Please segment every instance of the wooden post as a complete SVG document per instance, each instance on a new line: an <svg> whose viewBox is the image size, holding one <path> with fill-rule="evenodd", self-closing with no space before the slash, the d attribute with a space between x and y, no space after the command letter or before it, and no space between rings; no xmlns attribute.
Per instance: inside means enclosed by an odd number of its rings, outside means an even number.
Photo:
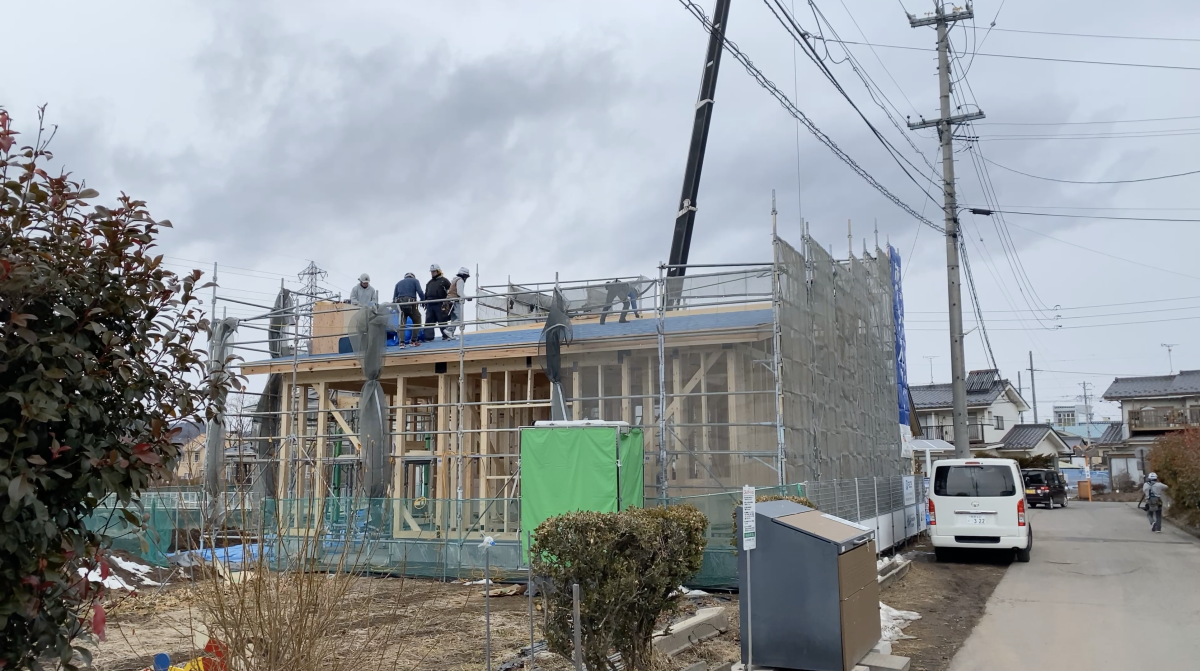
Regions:
<svg viewBox="0 0 1200 671"><path fill-rule="evenodd" d="M444 432L448 431L450 410L449 385L448 375L440 374L438 378L436 417L435 462L436 471L435 486L435 498L441 500L447 498L448 486L447 472L449 468L448 451L449 436Z"/></svg>
<svg viewBox="0 0 1200 671"><path fill-rule="evenodd" d="M489 429L491 424L488 420L488 412L487 405L492 402L492 388L491 379L486 378L480 378L479 399L479 427L480 431L479 436L479 498L488 498L487 476L492 474L491 460L486 456L491 453L490 437Z"/></svg>
<svg viewBox="0 0 1200 671"><path fill-rule="evenodd" d="M705 453L700 457L707 462L711 464L710 447L710 433L708 407L708 397L707 372L709 369L709 360L710 354L705 351L701 351L701 377L700 381L701 399L701 413L702 451Z"/></svg>
<svg viewBox="0 0 1200 671"><path fill-rule="evenodd" d="M291 434L293 425L292 402L293 387L289 383L282 385L281 407L283 411L280 426L280 448L278 456L278 480L274 494L279 499L285 499L290 498L291 459L295 453L295 443L285 438ZM283 514L283 510L277 510L277 514Z"/></svg>
<svg viewBox="0 0 1200 671"><path fill-rule="evenodd" d="M741 449L741 427L732 426L745 421L742 402L745 397L735 393L743 390L744 384L743 377L744 373L741 353L735 348L725 352L728 394L727 399L728 404L729 440L728 450L733 451Z"/></svg>
<svg viewBox="0 0 1200 671"><path fill-rule="evenodd" d="M582 373L577 362L572 367L572 372L573 390L572 394L574 399L572 405L572 419L577 420L583 419L582 412L582 401L578 400L583 395L582 390Z"/></svg>
<svg viewBox="0 0 1200 671"><path fill-rule="evenodd" d="M396 391L394 403L397 407L396 412L395 431L398 435L394 443L398 446L394 451L395 457L389 457L389 461L392 465L392 475L393 537L398 537L403 530L403 514L405 502L401 499L405 498L404 483L404 476L405 468L403 458L406 449L407 415L405 407L407 403L407 385L405 376L398 376L396 380Z"/></svg>
<svg viewBox="0 0 1200 671"><path fill-rule="evenodd" d="M605 416L604 399L605 395L604 390L604 365L600 363L597 367L597 419L601 421L605 420Z"/></svg>
<svg viewBox="0 0 1200 671"><path fill-rule="evenodd" d="M631 356L627 355L622 357L621 366L621 420L631 425L633 424L633 402L630 397L632 394L632 383L630 365Z"/></svg>
<svg viewBox="0 0 1200 671"><path fill-rule="evenodd" d="M313 475L314 497L316 501L316 517L321 520L326 494L325 457L329 402L328 383L323 381L316 384L317 400L315 451L315 471Z"/></svg>

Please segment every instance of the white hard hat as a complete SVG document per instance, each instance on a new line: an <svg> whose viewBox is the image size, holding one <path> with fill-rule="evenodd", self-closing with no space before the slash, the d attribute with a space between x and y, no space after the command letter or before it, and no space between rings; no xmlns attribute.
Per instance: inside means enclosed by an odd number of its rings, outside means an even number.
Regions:
<svg viewBox="0 0 1200 671"><path fill-rule="evenodd" d="M441 271L441 269L439 265L435 263L430 265L430 272Z"/></svg>
<svg viewBox="0 0 1200 671"><path fill-rule="evenodd" d="M1155 472L1151 472L1148 476L1148 480L1152 481L1156 481L1158 480L1158 476Z"/></svg>
<svg viewBox="0 0 1200 671"><path fill-rule="evenodd" d="M364 273L360 275L359 280L361 282L369 282L370 280L368 273Z"/></svg>
<svg viewBox="0 0 1200 671"><path fill-rule="evenodd" d="M468 268L466 267L460 267L459 271L458 272L459 275L464 275L469 276L470 272Z"/></svg>

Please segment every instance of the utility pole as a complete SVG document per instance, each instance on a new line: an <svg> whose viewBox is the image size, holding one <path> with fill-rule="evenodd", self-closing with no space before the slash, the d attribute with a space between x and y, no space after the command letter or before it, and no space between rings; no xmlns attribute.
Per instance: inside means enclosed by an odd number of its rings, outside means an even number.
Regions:
<svg viewBox="0 0 1200 671"><path fill-rule="evenodd" d="M1032 353L1030 350L1029 355L1029 360L1030 364L1029 368L1031 383L1032 405L1034 425L1038 423L1038 416L1036 396L1036 387L1034 375L1034 369Z"/></svg>
<svg viewBox="0 0 1200 671"><path fill-rule="evenodd" d="M1174 374L1172 352L1174 347L1179 345L1177 344L1169 344L1165 343L1160 345L1167 349L1168 354L1169 366L1169 374Z"/></svg>
<svg viewBox="0 0 1200 671"><path fill-rule="evenodd" d="M1089 387L1093 384L1085 381L1080 384L1083 389L1083 394L1082 398L1084 403L1086 416L1085 420L1087 424L1087 441L1090 446L1091 440L1091 434L1090 434L1093 415L1089 399Z"/></svg>
<svg viewBox="0 0 1200 671"><path fill-rule="evenodd" d="M969 2L965 10L953 10L947 13L941 0L936 0L934 15L918 19L910 14L908 18L911 27L935 26L937 31L939 72L940 118L930 121L908 122L910 129L936 127L941 143L943 162L944 211L946 244L953 410L955 457L967 458L971 457L968 428L963 322L962 317L958 219L954 176L953 133L956 125L985 117L981 111L951 116L951 81L948 31L951 23L973 18L973 11Z"/></svg>
<svg viewBox="0 0 1200 671"><path fill-rule="evenodd" d="M1018 390L1019 394L1023 399L1023 385L1021 377L1021 371L1018 371ZM1023 411L1019 411L1019 423L1024 424L1024 415Z"/></svg>

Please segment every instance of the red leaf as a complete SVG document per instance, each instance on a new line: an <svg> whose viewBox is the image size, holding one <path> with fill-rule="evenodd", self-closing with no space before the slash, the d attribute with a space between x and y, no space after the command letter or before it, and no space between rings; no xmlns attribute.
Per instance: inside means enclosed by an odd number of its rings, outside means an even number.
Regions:
<svg viewBox="0 0 1200 671"><path fill-rule="evenodd" d="M99 558L101 579L102 581L106 580L109 576L109 566L107 561L102 558Z"/></svg>
<svg viewBox="0 0 1200 671"><path fill-rule="evenodd" d="M106 623L106 614L103 607L99 602L95 602L92 623L92 632L97 635L99 641L104 642L106 639L105 633Z"/></svg>

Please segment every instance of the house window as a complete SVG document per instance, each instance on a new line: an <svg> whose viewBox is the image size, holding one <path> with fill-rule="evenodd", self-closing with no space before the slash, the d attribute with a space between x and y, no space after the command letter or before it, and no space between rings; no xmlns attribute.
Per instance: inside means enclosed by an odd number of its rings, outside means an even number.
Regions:
<svg viewBox="0 0 1200 671"><path fill-rule="evenodd" d="M1067 411L1055 411L1055 423L1061 426L1076 426L1076 414L1074 410L1069 410Z"/></svg>
<svg viewBox="0 0 1200 671"><path fill-rule="evenodd" d="M193 454L192 452L192 462L194 463L199 461L199 456L200 456L198 452L194 452Z"/></svg>
<svg viewBox="0 0 1200 671"><path fill-rule="evenodd" d="M995 415L993 419L994 423L994 428L997 430L1004 430L1004 420L1003 416Z"/></svg>

